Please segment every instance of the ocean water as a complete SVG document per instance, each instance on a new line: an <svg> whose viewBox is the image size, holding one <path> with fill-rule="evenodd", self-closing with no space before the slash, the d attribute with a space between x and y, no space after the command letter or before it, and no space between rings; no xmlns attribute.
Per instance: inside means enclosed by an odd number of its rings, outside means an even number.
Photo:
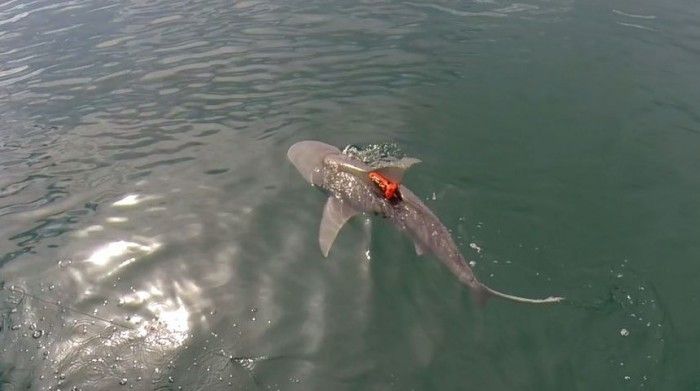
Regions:
<svg viewBox="0 0 700 391"><path fill-rule="evenodd" d="M697 369L700 263L700 3L685 0L655 1L496 0L456 1L31 1L8 0L0 6L0 390L212 390L224 389L265 390L700 390L700 375ZM289 145L304 139L401 151L424 162L409 170L404 182L445 222L480 279L496 289L527 296L565 295L565 303L540 307L493 301L483 310L475 306L465 288L431 256L416 256L411 243L385 221L357 218L344 227L327 260L319 252L316 233L325 196L307 185L285 158Z"/></svg>

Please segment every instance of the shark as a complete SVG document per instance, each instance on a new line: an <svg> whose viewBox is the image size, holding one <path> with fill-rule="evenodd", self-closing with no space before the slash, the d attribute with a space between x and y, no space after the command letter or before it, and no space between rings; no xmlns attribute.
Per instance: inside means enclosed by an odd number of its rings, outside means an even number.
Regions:
<svg viewBox="0 0 700 391"><path fill-rule="evenodd" d="M527 298L504 293L493 289L478 280L444 224L415 194L401 183L407 169L421 160L405 156L385 167L373 168L358 158L342 152L336 147L319 141L307 140L295 143L288 150L287 157L308 183L320 189L328 195L323 211L319 231L319 244L323 256L327 257L338 233L348 220L359 214L382 216L412 240L418 255L431 254L452 272L460 282L468 287L475 301L483 307L490 298L498 298L520 303L539 304L556 303L562 301L563 297L554 296L538 299Z"/></svg>

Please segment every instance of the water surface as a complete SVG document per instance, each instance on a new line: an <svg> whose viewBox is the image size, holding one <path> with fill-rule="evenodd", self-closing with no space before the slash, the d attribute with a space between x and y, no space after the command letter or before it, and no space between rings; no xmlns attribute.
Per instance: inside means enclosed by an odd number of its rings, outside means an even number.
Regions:
<svg viewBox="0 0 700 391"><path fill-rule="evenodd" d="M700 383L694 359L699 346L697 304L700 168L700 48L699 7L695 2L542 0L525 3L502 1L271 2L257 1L9 1L0 4L0 307L0 377L3 389L143 389L426 390L697 389ZM473 306L467 291L432 258L415 256L412 244L384 222L359 219L344 229L326 261L317 248L317 228L324 197L306 184L285 159L287 147L301 139L318 139L335 145L393 143L425 163L412 168L405 181L445 221L482 280L494 288L526 296L564 295L568 303L543 309L493 301L483 312Z"/></svg>

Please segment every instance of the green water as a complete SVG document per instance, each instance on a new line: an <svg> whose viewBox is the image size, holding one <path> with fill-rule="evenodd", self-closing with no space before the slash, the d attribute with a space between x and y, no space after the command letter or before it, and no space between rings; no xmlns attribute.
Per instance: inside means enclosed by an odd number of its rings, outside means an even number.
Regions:
<svg viewBox="0 0 700 391"><path fill-rule="evenodd" d="M700 389L696 355L700 344L697 282L700 278L700 175L700 5L690 1L538 1L518 4L499 0L470 2L232 2L214 1L96 2L11 1L0 4L0 309L0 389L83 389L482 390ZM306 138L338 145L392 143L424 162L409 171L404 181L445 222L480 279L496 289L525 296L565 295L566 303L538 308L493 301L482 311L474 306L467 290L431 256L416 256L411 243L384 220L357 219L344 228L326 260L317 247L317 228L325 196L306 184L285 158L288 146Z"/></svg>

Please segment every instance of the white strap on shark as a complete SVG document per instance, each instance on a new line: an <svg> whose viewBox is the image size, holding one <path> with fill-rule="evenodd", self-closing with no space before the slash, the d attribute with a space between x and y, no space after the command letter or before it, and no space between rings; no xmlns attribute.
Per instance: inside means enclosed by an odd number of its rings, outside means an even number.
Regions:
<svg viewBox="0 0 700 391"><path fill-rule="evenodd" d="M319 242L322 253L324 257L327 257L331 247L342 226L352 217L359 213L347 204L334 197L329 197L325 205L319 231Z"/></svg>

